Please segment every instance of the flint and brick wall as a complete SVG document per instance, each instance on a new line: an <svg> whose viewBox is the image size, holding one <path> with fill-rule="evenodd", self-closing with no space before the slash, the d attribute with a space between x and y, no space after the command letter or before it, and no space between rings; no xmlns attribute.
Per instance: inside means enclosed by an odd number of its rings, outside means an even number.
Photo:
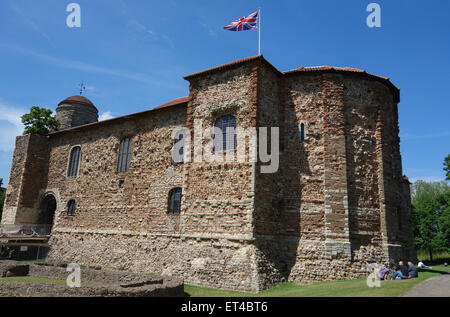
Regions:
<svg viewBox="0 0 450 317"><path fill-rule="evenodd" d="M21 136L16 137L16 142L7 190L2 219L1 224L36 224L39 214L39 206L42 196L42 190L45 186L47 179L47 170L49 158L49 143L47 137L32 134Z"/></svg>
<svg viewBox="0 0 450 317"><path fill-rule="evenodd" d="M35 207L46 193L55 194L58 204L50 246L49 261L84 264L138 272L150 272L184 277L186 283L219 288L257 292L281 281L309 282L366 276L368 263L383 263L415 258L410 223L409 188L402 176L399 147L397 106L391 90L381 83L358 74L327 72L313 72L282 74L262 60L249 62L190 77L190 102L186 104L56 134L49 137L48 168L41 168L43 184L34 184L33 195L27 197L20 188L29 188L31 181L22 182L27 151L40 152L18 139L8 191L7 206L14 208L24 202ZM172 162L172 130L184 127L191 129L191 154L195 153L194 139L201 131L193 129L212 127L219 116L232 114L239 128L280 127L280 167L275 174L261 174L262 163L190 161L180 165ZM132 136L133 143L130 171L117 174L117 162L120 139ZM78 178L66 178L70 150L81 145L82 153ZM169 191L176 187L183 188L181 215L167 214ZM67 202L72 199L77 201L76 216L67 217ZM301 140L301 123L305 124L306 138ZM15 219L7 213L2 222Z"/></svg>

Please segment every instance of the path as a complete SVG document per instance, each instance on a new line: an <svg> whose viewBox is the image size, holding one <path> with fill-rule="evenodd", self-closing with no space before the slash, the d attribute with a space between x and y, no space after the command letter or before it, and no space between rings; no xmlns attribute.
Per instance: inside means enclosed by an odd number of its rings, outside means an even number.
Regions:
<svg viewBox="0 0 450 317"><path fill-rule="evenodd" d="M409 291L404 294L403 297L450 297L450 274L441 275L436 277L431 278L421 283L413 288Z"/></svg>

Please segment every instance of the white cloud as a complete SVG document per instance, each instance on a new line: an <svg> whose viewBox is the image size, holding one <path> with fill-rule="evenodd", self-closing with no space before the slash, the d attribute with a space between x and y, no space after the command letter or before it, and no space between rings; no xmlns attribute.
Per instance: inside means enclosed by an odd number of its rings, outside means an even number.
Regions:
<svg viewBox="0 0 450 317"><path fill-rule="evenodd" d="M174 41L168 36L163 34L160 35L154 31L150 29L136 19L132 19L130 20L129 21L129 26L133 28L136 32L142 33L147 37L148 37L155 41L163 41L173 49L175 45Z"/></svg>
<svg viewBox="0 0 450 317"><path fill-rule="evenodd" d="M0 43L0 47L10 49L24 55L30 56L56 66L69 69L73 69L79 71L108 75L124 78L140 82L154 85L161 86L162 82L158 80L151 78L144 74L103 67L90 64L84 62L64 59L51 56L17 46L6 43Z"/></svg>
<svg viewBox="0 0 450 317"><path fill-rule="evenodd" d="M21 116L27 112L23 109L19 108L8 105L0 101L0 151L9 152L14 150L16 136L23 134L24 127L21 121Z"/></svg>
<svg viewBox="0 0 450 317"><path fill-rule="evenodd" d="M32 28L32 29L38 33L43 37L54 47L56 47L53 43L48 35L30 18L26 15L22 9L15 3L13 1L9 0L8 3L10 8L23 18L22 19Z"/></svg>
<svg viewBox="0 0 450 317"><path fill-rule="evenodd" d="M216 38L218 37L217 33L213 31L211 27L205 23L201 21L198 21L198 23L201 27L205 29L210 37Z"/></svg>
<svg viewBox="0 0 450 317"><path fill-rule="evenodd" d="M102 121L114 118L114 117L111 113L110 111L108 111L101 113L101 115L99 117L99 121Z"/></svg>

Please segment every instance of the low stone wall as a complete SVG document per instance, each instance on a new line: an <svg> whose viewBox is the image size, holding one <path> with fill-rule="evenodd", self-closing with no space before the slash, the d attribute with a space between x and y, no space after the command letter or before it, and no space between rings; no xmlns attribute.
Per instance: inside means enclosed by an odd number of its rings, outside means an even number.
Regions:
<svg viewBox="0 0 450 317"><path fill-rule="evenodd" d="M71 288L67 286L53 283L42 283L7 281L0 281L0 296L17 297L102 297L180 297L184 296L184 283L179 279L169 277L153 276L123 272L114 272L104 271L96 269L87 268L81 270L81 278L82 286ZM61 280L65 280L71 272L67 272L65 267L41 263L29 264L12 261L0 261L0 272L5 276L26 276Z"/></svg>
<svg viewBox="0 0 450 317"><path fill-rule="evenodd" d="M167 276L182 277L186 283L207 287L253 292L260 292L256 264L256 248L251 241L169 236L144 236L119 234L81 233L59 233L53 233L50 242L51 250L46 260L51 263L77 263L88 266L100 266L108 269L144 273L153 273Z"/></svg>

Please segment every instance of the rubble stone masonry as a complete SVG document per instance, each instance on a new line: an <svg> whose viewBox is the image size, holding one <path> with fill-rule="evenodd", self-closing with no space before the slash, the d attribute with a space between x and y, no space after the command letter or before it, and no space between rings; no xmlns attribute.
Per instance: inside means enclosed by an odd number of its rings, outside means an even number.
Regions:
<svg viewBox="0 0 450 317"><path fill-rule="evenodd" d="M138 272L148 272L184 278L185 283L218 288L257 292L281 281L306 282L352 278L367 276L369 263L392 263L401 259L415 259L411 227L409 185L402 172L398 132L398 90L387 79L356 70L326 67L296 70L282 74L260 55L187 76L190 97L173 105L115 119L62 130L45 137L30 135L17 138L2 223L32 223L37 219L42 199L50 194L56 198L57 206L50 243L49 262L72 263ZM174 163L172 159L173 130L188 126L193 141L196 132L192 130L200 122L204 128L213 126L216 119L224 115L233 115L241 128L280 127L280 165L277 173L261 174L262 162L196 162ZM132 137L131 167L127 172L117 173L117 164L120 141L125 137ZM67 169L71 149L77 145L83 149L77 178L67 178ZM168 214L168 195L171 189L182 187L181 214ZM67 210L69 200L76 200L76 214L68 217ZM191 152L197 151L192 141Z"/></svg>

